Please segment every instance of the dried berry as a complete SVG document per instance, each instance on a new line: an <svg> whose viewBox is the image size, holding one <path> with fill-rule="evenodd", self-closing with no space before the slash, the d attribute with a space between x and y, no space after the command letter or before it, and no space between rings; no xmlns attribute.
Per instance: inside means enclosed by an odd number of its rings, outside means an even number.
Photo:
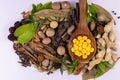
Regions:
<svg viewBox="0 0 120 80"><path fill-rule="evenodd" d="M8 37L8 39L12 41L16 40L16 37L15 39L14 34L9 34Z"/></svg>
<svg viewBox="0 0 120 80"><path fill-rule="evenodd" d="M15 29L15 27L10 27L9 30L10 33L14 33Z"/></svg>

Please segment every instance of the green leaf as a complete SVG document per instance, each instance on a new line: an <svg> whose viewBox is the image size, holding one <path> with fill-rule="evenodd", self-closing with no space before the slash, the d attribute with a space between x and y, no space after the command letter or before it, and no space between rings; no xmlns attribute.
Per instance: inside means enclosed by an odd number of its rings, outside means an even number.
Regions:
<svg viewBox="0 0 120 80"><path fill-rule="evenodd" d="M27 31L25 32L21 35L18 37L18 42L23 44L29 42L32 38L34 36L34 32Z"/></svg>
<svg viewBox="0 0 120 80"><path fill-rule="evenodd" d="M88 13L87 14L87 24L89 24L92 20L92 19Z"/></svg>
<svg viewBox="0 0 120 80"><path fill-rule="evenodd" d="M36 22L32 23L25 24L17 28L14 33L14 36L17 37L18 42L23 43L21 44L26 43L31 40L35 33L38 25L38 23Z"/></svg>
<svg viewBox="0 0 120 80"><path fill-rule="evenodd" d="M50 9L52 5L52 2L47 2L49 3L45 3L42 7L42 9Z"/></svg>
<svg viewBox="0 0 120 80"><path fill-rule="evenodd" d="M96 7L92 5L88 5L88 8L90 13L95 16L98 12L97 8Z"/></svg>
<svg viewBox="0 0 120 80"><path fill-rule="evenodd" d="M68 70L68 74L71 74L77 65L77 61L73 61L71 64L71 67L69 64Z"/></svg>
<svg viewBox="0 0 120 80"><path fill-rule="evenodd" d="M102 75L100 74L104 74L103 73L99 67L97 65L97 71L95 75L95 79L96 78L100 76Z"/></svg>
<svg viewBox="0 0 120 80"><path fill-rule="evenodd" d="M39 11L43 9L50 9L52 5L52 2L47 2L49 3L42 4L40 3L36 5L34 4L32 4L32 14L34 14L34 13Z"/></svg>
<svg viewBox="0 0 120 80"><path fill-rule="evenodd" d="M98 64L99 69L102 71L103 74L105 71L105 66L102 62Z"/></svg>
<svg viewBox="0 0 120 80"><path fill-rule="evenodd" d="M102 63L107 67L112 68L114 66L106 61Z"/></svg>

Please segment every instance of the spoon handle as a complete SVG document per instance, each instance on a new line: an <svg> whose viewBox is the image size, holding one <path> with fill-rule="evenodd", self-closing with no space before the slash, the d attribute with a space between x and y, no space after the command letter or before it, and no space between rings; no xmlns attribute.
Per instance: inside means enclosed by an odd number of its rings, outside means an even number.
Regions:
<svg viewBox="0 0 120 80"><path fill-rule="evenodd" d="M87 26L86 19L86 5L87 1L85 0L79 0L79 10L80 8L79 12L80 10L79 14L80 13L79 26L79 27L83 27L81 26L86 27Z"/></svg>

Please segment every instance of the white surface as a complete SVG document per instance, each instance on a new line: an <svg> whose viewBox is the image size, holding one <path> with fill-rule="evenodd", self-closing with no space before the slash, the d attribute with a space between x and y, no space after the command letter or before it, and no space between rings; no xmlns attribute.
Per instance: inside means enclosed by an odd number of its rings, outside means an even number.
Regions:
<svg viewBox="0 0 120 80"><path fill-rule="evenodd" d="M50 0L0 0L0 80L82 80L81 77L81 75L76 76L74 75L67 75L67 72L64 72L64 75L61 75L59 71L59 70L54 72L54 73L50 75L46 75L46 73L40 73L35 69L32 67L25 68L23 67L18 63L17 63L19 60L17 55L15 54L12 46L13 46L12 42L11 42L7 39L8 33L9 35L8 28L13 25L15 21L20 20L22 18L21 13L22 12L26 10L30 10L31 8L31 4L34 3L45 2ZM116 10L115 11L119 16L120 14L120 8L118 7L119 5L119 0L88 0L89 2L93 2L98 4L102 6L108 10L111 13L112 10ZM119 80L120 70L120 60L119 60L116 65L115 65L113 69L112 69L104 75L97 79L98 80ZM118 52L117 52L120 57L120 35L119 37L120 31L120 20L117 19L117 16L114 16L115 20L116 20L117 24L115 27L115 32L116 30L118 45L117 43L118 48ZM70 0L68 1L74 2L74 0ZM59 0L56 0L57 1Z"/></svg>

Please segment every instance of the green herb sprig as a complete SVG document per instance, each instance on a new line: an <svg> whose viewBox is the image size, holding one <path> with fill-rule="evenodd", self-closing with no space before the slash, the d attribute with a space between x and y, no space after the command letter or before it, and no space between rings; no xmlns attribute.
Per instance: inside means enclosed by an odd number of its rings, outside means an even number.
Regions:
<svg viewBox="0 0 120 80"><path fill-rule="evenodd" d="M63 73L63 65L67 67L68 71L68 74L72 74L72 73L77 65L77 61L73 60L72 61L69 55L64 56L60 61L56 61L54 62L61 63L60 71L62 75ZM67 60L72 62L69 63L66 63Z"/></svg>
<svg viewBox="0 0 120 80"><path fill-rule="evenodd" d="M107 67L108 68L112 68L114 66L112 65L106 61L104 62L102 62L96 65L97 73L96 71L95 78L96 78L100 76L105 73Z"/></svg>

